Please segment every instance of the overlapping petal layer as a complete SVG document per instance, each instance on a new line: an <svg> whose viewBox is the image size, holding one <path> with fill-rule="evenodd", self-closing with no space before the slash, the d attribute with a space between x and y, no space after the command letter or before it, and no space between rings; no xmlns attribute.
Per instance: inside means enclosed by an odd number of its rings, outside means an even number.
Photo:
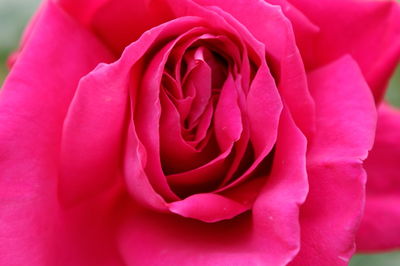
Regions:
<svg viewBox="0 0 400 266"><path fill-rule="evenodd" d="M111 265L118 262L118 258L108 237L112 226L105 226L102 221L112 202L110 198L100 201L96 198L79 208L67 212L61 209L58 203L57 190L58 169L63 123L79 80L96 66L99 61L106 62L112 59L106 48L90 33L81 27L57 6L49 2L43 8L18 60L4 84L0 97L0 207L0 230L1 234L0 249L0 264L5 265Z"/></svg>

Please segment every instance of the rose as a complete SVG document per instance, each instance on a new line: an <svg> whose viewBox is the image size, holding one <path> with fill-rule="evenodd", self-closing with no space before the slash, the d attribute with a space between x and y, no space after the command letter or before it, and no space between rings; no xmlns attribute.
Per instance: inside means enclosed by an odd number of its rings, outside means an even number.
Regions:
<svg viewBox="0 0 400 266"><path fill-rule="evenodd" d="M354 236L362 211L365 177L362 162L372 144L375 121L375 109L366 79L378 100L399 52L393 45L398 8L394 3L324 2L318 7L305 0L291 3L280 1L109 1L77 1L45 2L27 32L20 54L4 86L0 101L1 193L2 263L8 265L272 265L345 265L354 251ZM367 22L377 26L369 31L363 30ZM336 21L337 9L342 20Z"/></svg>
<svg viewBox="0 0 400 266"><path fill-rule="evenodd" d="M222 202L220 211L233 202L229 216L252 207L252 213L214 224L206 224L172 216L156 214L138 207L147 204L154 208L164 205L163 199L150 189L164 190L161 182L145 183L155 174L139 175L148 157L143 156L153 143L138 145L139 131L142 139L158 130L144 128L133 131L133 123L145 127L152 124L142 116L152 112L138 112L138 117L129 118L126 105L128 87L130 92L143 93L144 85L135 90L121 83L145 77L144 70L151 71L152 67L144 67L145 61L135 62L135 52L144 54L139 58L147 58L162 39L152 46L147 42L160 30L168 37L172 30L166 24L150 31L126 49L120 60L110 65L101 65L87 74L97 63L114 61L114 57L95 38L65 16L60 9L52 4L42 9L40 19L35 24L21 56L5 86L2 96L3 146L2 199L6 200L2 211L8 234L13 237L4 248L7 262L38 264L116 264L120 258L131 264L147 261L153 264L170 263L231 264L233 258L238 264L267 263L284 264L300 251L293 264L322 263L310 247L324 254L324 261L335 264L347 259L351 252L345 253L352 244L352 238L360 212L363 178L360 160L370 145L373 114L366 87L355 63L350 58L340 59L324 67L318 68L346 51L347 46L331 44L328 55L307 56L309 45L305 36L313 35L315 28L291 6L282 4L295 29L297 41L307 67L316 69L308 74L317 120L313 122L313 107L304 82L305 73L300 63L284 68L290 58L299 59L289 22L278 9L266 4L243 5L239 3L242 12L236 13L227 6L220 6L222 10L196 7L210 14L210 19L228 20L232 14L236 20L233 30L247 29L251 32L244 38L231 33L236 42L232 47L246 50L257 44L254 37L266 45L268 64L262 58L263 49L247 57L260 60L255 70L270 68L279 90L269 86L269 90L279 92L280 99L275 99L271 104L282 105L283 111L265 123L268 134L276 134L275 150L268 153L272 170L265 182L261 192L238 185L234 193L222 195L229 202ZM139 23L121 29L121 25L110 25L106 15L111 13L112 21L118 24L112 8L118 8L113 1L98 10L88 2L87 8L74 10L72 1L63 5L81 23L89 27L119 56L123 48L140 35L144 30L160 23L165 14L149 14L156 22L139 18ZM184 201L170 200L169 210L182 215L209 221L222 218L215 203L223 197L210 194L212 206L182 206ZM267 21L273 36L279 37L283 28L287 30L284 40L262 39L261 25L252 25L242 16L250 10L264 13L277 20ZM323 34L317 34L315 51L322 50L334 35L326 22L317 20ZM375 75L389 72L371 71L369 61L354 53L370 85L377 84ZM303 202L307 188L306 180L310 183L310 193L300 212L300 226L304 235L299 236L298 205ZM256 100L236 108L240 112L259 107ZM174 237L186 235L196 239L184 245ZM209 30L223 30L228 34L227 28L204 22ZM247 192L256 198L254 205L246 206ZM191 29L189 20L182 25L190 29L173 34L180 37ZM125 171L117 173L121 157L125 159ZM250 168L260 157L268 165L265 153L249 162ZM358 42L350 42L357 50L367 49ZM304 133L310 147L306 158ZM214 126L217 131L226 120L221 119ZM294 152L281 147L289 141ZM378 56L387 63L394 57ZM48 39L60 32L66 35L53 39ZM388 47L389 36L382 44L381 48ZM253 98L263 100L266 94L262 93ZM328 206L341 208L340 215ZM250 119L259 112L246 112ZM276 54L282 44L288 49ZM339 206L348 199L355 199L347 205ZM129 198L124 193L124 187L129 187ZM293 101L293 87L296 91L297 101ZM124 157L120 154L122 145L126 149ZM351 98L343 96L351 88ZM340 195L340 199L330 197L332 193ZM140 94L143 105L149 102ZM131 197L135 198L136 207L132 207ZM265 100L272 101L274 95L268 95ZM160 130L160 138L169 137ZM129 139L127 144L121 143L125 136ZM279 163L288 164L287 168L280 168ZM56 195L56 184L60 196L58 201ZM39 45L45 45L46 50L39 50ZM180 189L180 193L188 193L188 189ZM381 36L370 32L366 36ZM157 62L157 56L147 61ZM360 135L354 141L354 131ZM116 246L123 257L117 256ZM343 120L351 115L353 121ZM337 86L338 81L348 86ZM254 135L264 131L256 129ZM331 223L339 227L332 230ZM280 121L273 125L273 118ZM166 244L161 251L159 244ZM62 58L68 53L68 61ZM355 145L347 145L350 139ZM271 115L272 111L260 116ZM308 166L306 175L305 158Z"/></svg>

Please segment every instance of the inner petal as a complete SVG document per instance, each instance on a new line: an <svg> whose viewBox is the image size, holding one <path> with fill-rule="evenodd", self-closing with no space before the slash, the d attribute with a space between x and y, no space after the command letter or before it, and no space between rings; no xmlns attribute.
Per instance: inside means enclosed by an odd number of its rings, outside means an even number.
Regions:
<svg viewBox="0 0 400 266"><path fill-rule="evenodd" d="M160 95L162 110L160 120L160 150L163 172L166 174L181 172L198 167L204 164L217 156L218 150L212 141L210 141L204 146L202 150L198 150L187 142L182 135L181 122L180 115L176 107L168 96L165 90L161 90Z"/></svg>
<svg viewBox="0 0 400 266"><path fill-rule="evenodd" d="M239 139L241 135L243 127L242 126L241 111L238 105L238 97L236 85L231 75L229 75L227 80L224 85L216 108L215 114L214 125L214 129L219 146L222 151L226 150L226 148Z"/></svg>

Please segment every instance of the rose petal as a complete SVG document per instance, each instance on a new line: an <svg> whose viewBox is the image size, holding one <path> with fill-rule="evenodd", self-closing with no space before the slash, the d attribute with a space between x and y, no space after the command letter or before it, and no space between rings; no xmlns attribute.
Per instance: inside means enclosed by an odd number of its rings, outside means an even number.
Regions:
<svg viewBox="0 0 400 266"><path fill-rule="evenodd" d="M381 105L379 109L378 123L376 136L374 146L368 158L365 163L365 167L368 175L366 204L365 211L357 237L357 251L369 251L386 250L400 247L400 174L400 166L399 162L400 154L400 111L385 105Z"/></svg>
<svg viewBox="0 0 400 266"><path fill-rule="evenodd" d="M204 59L204 46L203 49L199 48L197 49L198 53L197 53L191 58L191 62L193 62L196 66L190 73L188 77L190 80L190 84L194 89L196 95L193 102L188 119L189 125L196 121L197 121L208 105L209 100L210 101L212 89L212 69Z"/></svg>
<svg viewBox="0 0 400 266"><path fill-rule="evenodd" d="M255 156L266 156L271 150L276 140L276 135L282 109L282 103L278 92L272 77L267 67L264 63L258 70L250 87L247 97L247 115L249 120L250 134L250 138L255 152Z"/></svg>
<svg viewBox="0 0 400 266"><path fill-rule="evenodd" d="M263 257L265 253L265 249L256 251L261 247L253 247L249 242L251 223L248 215L241 216L232 220L228 220L216 223L207 223L173 215L162 215L135 208L131 208L125 218L125 223L120 228L118 236L118 242L120 250L126 265L175 265L178 261L181 266L212 265L262 265L266 263Z"/></svg>
<svg viewBox="0 0 400 266"><path fill-rule="evenodd" d="M265 0L266 2L277 5L280 5L284 14L290 21L293 27L294 32L297 46L298 46L302 57L307 57L312 56L314 45L314 41L316 37L320 30L318 26L316 25L306 16L298 9L286 0Z"/></svg>
<svg viewBox="0 0 400 266"><path fill-rule="evenodd" d="M272 77L267 67L264 63L258 70L250 87L246 101L247 115L249 124L251 145L254 151L254 158L248 169L234 181L221 189L229 188L236 185L246 179L260 163L271 151L277 139L277 132L282 108L282 103ZM224 181L224 186L232 177L233 172L229 172Z"/></svg>
<svg viewBox="0 0 400 266"><path fill-rule="evenodd" d="M226 197L217 194L209 193L199 193L188 197L181 201L177 201L169 204L169 210L174 213L176 213L185 217L197 219L201 221L208 222L216 222L221 220L230 219L239 214L249 209L248 207L240 203Z"/></svg>
<svg viewBox="0 0 400 266"><path fill-rule="evenodd" d="M359 65L366 79L372 90L377 101L381 99L386 88L388 81L394 70L400 58L400 5L395 1L388 1L326 0L320 1L316 4L314 0L288 0L299 9L315 24L320 28L320 33L314 45L313 53L302 55L307 56L305 60L307 68L314 68L320 66L348 53L352 55Z"/></svg>
<svg viewBox="0 0 400 266"><path fill-rule="evenodd" d="M376 118L376 113L372 95L356 63L350 57L346 56L330 64L311 73L309 77L310 88L316 103L317 110L317 129L315 135L310 144L307 156L307 171L309 175L310 190L307 200L301 209L301 234L302 242L300 252L291 265L347 265L354 251L354 238L361 218L364 201L364 192L366 176L361 161L366 158L368 150L372 147Z"/></svg>
<svg viewBox="0 0 400 266"><path fill-rule="evenodd" d="M300 246L300 232L299 215L299 207L304 201L308 192L308 185L306 167L306 157L307 141L302 132L298 129L286 107L285 107L282 112L272 171L267 181L255 203L252 210L253 214L253 223L256 229L255 234L259 235L260 246L264 240L268 239L269 255L275 263L264 263L268 265L286 265L299 252Z"/></svg>
<svg viewBox="0 0 400 266"><path fill-rule="evenodd" d="M309 77L309 82L312 93L319 107L317 125L319 129L315 134L311 142L310 153L311 159L319 161L326 160L337 160L342 158L365 159L373 141L376 122L376 113L374 104L370 101L371 99L367 84L366 84L357 64L350 56L345 56L328 65L313 72Z"/></svg>
<svg viewBox="0 0 400 266"><path fill-rule="evenodd" d="M127 127L129 75L117 63L112 65L101 65L81 80L76 93L70 106L64 123L61 154L60 178L59 183L61 200L66 204L73 204L84 198L90 197L108 187L115 181L116 174L120 171L124 132Z"/></svg>
<svg viewBox="0 0 400 266"><path fill-rule="evenodd" d="M163 0L138 0L134 1L128 0L119 0L117 1L109 0L97 10L90 22L91 27L117 54L122 52L124 48L132 42L136 40L146 31L150 29L174 18L169 10L169 7L165 4ZM80 4L74 4L80 9Z"/></svg>
<svg viewBox="0 0 400 266"><path fill-rule="evenodd" d="M208 162L217 156L218 149L215 147L209 147L212 149L205 149L197 150L193 147L182 137L179 113L162 90L160 94L161 99L162 111L160 119L160 149L164 172L167 174L176 173L196 168ZM211 110L213 110L211 106ZM212 115L212 111L210 115Z"/></svg>
<svg viewBox="0 0 400 266"><path fill-rule="evenodd" d="M84 248L76 242L71 243L66 237L64 226L57 226L63 224L70 227L69 219L64 220L58 205L57 190L58 166L63 123L67 110L80 78L90 71L100 62L109 59L108 52L95 37L76 23L51 1L46 1L21 54L5 83L0 96L0 231L2 241L0 241L0 265L78 265L77 262L89 265L102 265L103 261L112 262L104 257L115 255L107 243L102 241L111 253L100 252L98 245L89 245ZM94 227L96 238L81 233L81 240L87 243L104 240L107 229ZM82 250L73 254L67 261L64 260L73 246L80 246ZM91 262L86 261L87 253L99 254ZM94 208L91 217L98 217ZM79 227L77 231L86 231Z"/></svg>
<svg viewBox="0 0 400 266"><path fill-rule="evenodd" d="M243 129L242 121L241 116L241 111L239 107L237 90L241 89L236 87L236 85L231 74L229 74L227 79L221 91L216 107L214 115L214 120L213 129L215 133L217 141L221 151L223 152L230 147L235 142L239 139Z"/></svg>
<svg viewBox="0 0 400 266"><path fill-rule="evenodd" d="M136 133L135 127L133 122L131 122L127 134L127 138L125 154L124 172L127 189L132 197L139 203L156 210L163 211L167 211L167 206L165 201L153 188L144 169L144 165L146 165L147 155L142 143L140 142Z"/></svg>
<svg viewBox="0 0 400 266"><path fill-rule="evenodd" d="M83 24L86 25L90 25L91 22L95 13L98 12L99 8L109 2L109 0L82 0L78 2L71 0L57 0L58 3L73 17L78 21Z"/></svg>
<svg viewBox="0 0 400 266"><path fill-rule="evenodd" d="M185 172L173 174L167 176L169 182L181 196L186 196L193 193L197 193L206 191L210 191L214 190L221 181L227 170L231 162L231 157L233 144L231 144L225 151L221 153L215 158L211 160L205 164L198 167L194 169L189 170Z"/></svg>

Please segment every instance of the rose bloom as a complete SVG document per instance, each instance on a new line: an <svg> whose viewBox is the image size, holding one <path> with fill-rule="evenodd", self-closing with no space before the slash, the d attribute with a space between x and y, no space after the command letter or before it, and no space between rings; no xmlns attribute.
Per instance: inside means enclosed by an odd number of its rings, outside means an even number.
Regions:
<svg viewBox="0 0 400 266"><path fill-rule="evenodd" d="M344 0L119 0L50 0L43 3L27 28L19 49L10 60L12 68L0 96L0 265L317 265L347 265L355 249L355 239L364 209L366 177L363 162L373 144L376 126L376 103L380 103L385 88L400 56L400 8L395 2ZM363 252L400 246L400 230L398 162L400 129L399 114L383 106L380 112L376 149L366 165L372 177L365 220L358 236L358 246ZM387 212L392 216L379 216Z"/></svg>

